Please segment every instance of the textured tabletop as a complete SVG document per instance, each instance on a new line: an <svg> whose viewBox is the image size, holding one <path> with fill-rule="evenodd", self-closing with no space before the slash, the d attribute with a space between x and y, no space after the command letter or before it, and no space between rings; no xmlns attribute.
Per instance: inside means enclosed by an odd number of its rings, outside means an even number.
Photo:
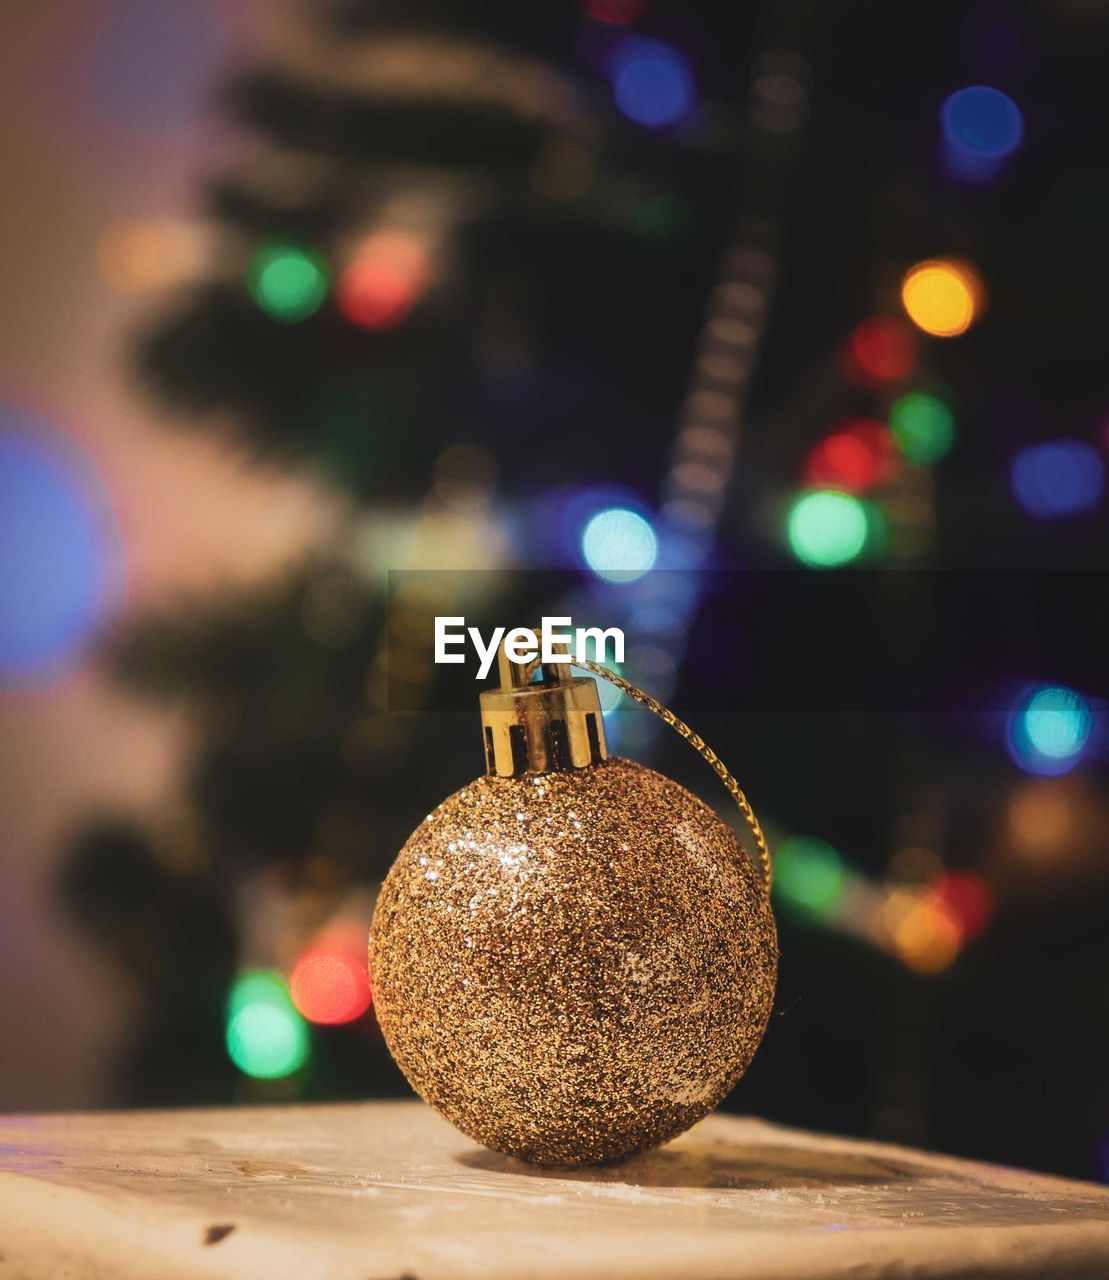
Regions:
<svg viewBox="0 0 1109 1280"><path fill-rule="evenodd" d="M617 1168L574 1172L538 1171L477 1148L418 1102L337 1106L26 1117L0 1120L0 1276L28 1280L111 1276L115 1280L212 1276L347 1280L436 1280L447 1277L654 1277L754 1278L984 1277L1109 1278L1109 1189L937 1157L905 1149L824 1137L727 1116L713 1116L670 1145Z"/></svg>

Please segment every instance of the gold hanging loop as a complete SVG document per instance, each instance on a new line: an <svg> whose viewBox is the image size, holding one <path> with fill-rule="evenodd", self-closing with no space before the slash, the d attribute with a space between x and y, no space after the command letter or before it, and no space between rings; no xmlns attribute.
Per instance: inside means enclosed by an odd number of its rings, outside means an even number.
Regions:
<svg viewBox="0 0 1109 1280"><path fill-rule="evenodd" d="M768 896L772 883L772 866L769 848L762 829L750 803L734 777L716 753L683 721L661 703L616 673L592 661L573 659L573 664L582 668L612 684L659 717L695 749L717 774L739 809L754 839L764 888Z"/></svg>

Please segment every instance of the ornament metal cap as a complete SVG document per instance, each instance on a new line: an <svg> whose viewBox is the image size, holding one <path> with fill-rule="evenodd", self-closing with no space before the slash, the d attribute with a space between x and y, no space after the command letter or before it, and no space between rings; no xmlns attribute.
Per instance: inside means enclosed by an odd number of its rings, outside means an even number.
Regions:
<svg viewBox="0 0 1109 1280"><path fill-rule="evenodd" d="M512 778L527 773L550 773L586 767L603 761L608 755L599 697L594 678L570 676L570 664L513 660L502 643L498 656L500 687L479 694L488 774Z"/></svg>

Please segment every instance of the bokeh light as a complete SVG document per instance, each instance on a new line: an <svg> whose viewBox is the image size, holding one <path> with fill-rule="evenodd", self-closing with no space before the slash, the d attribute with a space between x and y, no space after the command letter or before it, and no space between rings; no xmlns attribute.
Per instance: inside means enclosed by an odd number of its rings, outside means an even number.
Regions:
<svg viewBox="0 0 1109 1280"><path fill-rule="evenodd" d="M865 508L854 496L837 491L817 490L800 494L792 505L787 522L787 532L790 548L799 560L811 567L833 567L847 564L861 554L867 543L869 524Z"/></svg>
<svg viewBox="0 0 1109 1280"><path fill-rule="evenodd" d="M1067 856L1078 829L1077 807L1069 790L1070 779L1038 777L1023 781L1013 788L1008 803L1008 821L1015 850L1030 861L1051 860Z"/></svg>
<svg viewBox="0 0 1109 1280"><path fill-rule="evenodd" d="M305 1064L309 1053L308 1028L293 1006L285 985L278 975L264 971L247 971L236 980L228 999L226 1041L229 1055L237 1067L246 1074L259 1079L277 1079L289 1075Z"/></svg>
<svg viewBox="0 0 1109 1280"><path fill-rule="evenodd" d="M589 16L597 21L613 25L625 25L636 21L643 16L648 7L648 0L587 0L586 9Z"/></svg>
<svg viewBox="0 0 1109 1280"><path fill-rule="evenodd" d="M853 332L848 343L845 368L852 380L865 386L879 386L900 381L912 370L916 355L916 342L912 328L898 318L877 316L864 321Z"/></svg>
<svg viewBox="0 0 1109 1280"><path fill-rule="evenodd" d="M780 842L774 853L774 890L783 906L805 917L822 920L829 918L842 898L849 876L839 852L825 841L814 837L792 837Z"/></svg>
<svg viewBox="0 0 1109 1280"><path fill-rule="evenodd" d="M203 269L208 249L206 231L202 225L178 219L163 218L140 221L123 221L110 224L101 233L96 246L96 265L101 278L111 287L124 294L137 294L178 285L194 277Z"/></svg>
<svg viewBox="0 0 1109 1280"><path fill-rule="evenodd" d="M682 55L670 46L660 41L640 36L628 36L619 43L612 58L611 71L615 102L621 112L636 123L657 128L676 124L689 114L695 104L695 88L692 75Z"/></svg>
<svg viewBox="0 0 1109 1280"><path fill-rule="evenodd" d="M366 1012L371 1002L371 992L365 959L337 947L322 945L312 949L298 959L290 975L290 993L294 1006L308 1021L325 1025L336 1025L353 1021Z"/></svg>
<svg viewBox="0 0 1109 1280"><path fill-rule="evenodd" d="M121 596L119 546L111 514L100 497L99 483L91 465L63 436L15 409L0 404L0 580L0 684L36 683L60 675L111 613Z"/></svg>
<svg viewBox="0 0 1109 1280"><path fill-rule="evenodd" d="M627 582L639 578L654 566L658 553L657 537L651 523L638 513L628 508L613 507L596 512L587 523L581 536L581 551L587 566L601 578L614 582Z"/></svg>
<svg viewBox="0 0 1109 1280"><path fill-rule="evenodd" d="M954 420L950 408L937 396L916 390L896 400L890 409L890 430L894 440L904 456L914 463L930 465L938 461L948 453L954 441Z"/></svg>
<svg viewBox="0 0 1109 1280"><path fill-rule="evenodd" d="M369 237L339 277L336 287L336 301L341 313L352 323L368 330L383 330L396 326L406 317L426 288L429 275L428 255L419 240L406 234L382 232Z"/></svg>
<svg viewBox="0 0 1109 1280"><path fill-rule="evenodd" d="M959 926L964 938L972 938L980 934L988 925L994 912L994 894L989 884L983 876L973 871L964 870L943 872L934 882L933 889L940 903Z"/></svg>
<svg viewBox="0 0 1109 1280"><path fill-rule="evenodd" d="M923 331L935 337L954 337L966 332L974 321L981 307L983 292L975 272L963 264L947 260L929 260L914 265L904 276L901 287L901 299L907 315Z"/></svg>
<svg viewBox="0 0 1109 1280"><path fill-rule="evenodd" d="M929 890L922 893L907 895L896 913L896 921L892 929L893 944L897 955L908 968L921 975L933 975L949 967L959 954L963 939L963 933L957 920L934 891Z"/></svg>
<svg viewBox="0 0 1109 1280"><path fill-rule="evenodd" d="M257 305L270 317L286 323L295 323L306 319L317 311L327 296L329 282L326 267L319 255L305 248L286 244L272 244L261 247L251 261L247 276L248 288Z"/></svg>
<svg viewBox="0 0 1109 1280"><path fill-rule="evenodd" d="M694 246L700 237L702 229L700 218L694 206L682 197L673 195L658 195L647 199L638 209L635 216L635 231L640 244L651 255L663 257L680 255Z"/></svg>
<svg viewBox="0 0 1109 1280"><path fill-rule="evenodd" d="M951 93L942 104L940 116L946 150L960 176L988 178L995 171L999 162L1014 152L1020 145L1024 130L1022 114L1016 103L1003 92L989 86L975 85Z"/></svg>
<svg viewBox="0 0 1109 1280"><path fill-rule="evenodd" d="M807 458L805 468L805 482L812 487L839 489L856 494L863 493L891 477L894 461L891 438L886 428L879 422L862 419L845 424L814 446Z"/></svg>
<svg viewBox="0 0 1109 1280"><path fill-rule="evenodd" d="M1010 716L1008 733L1010 752L1015 762L1027 772L1044 776L1056 776L1069 771L1079 762L1092 734L1094 721L1090 706L1080 694L1064 686L1046 685L1026 691L1018 699Z"/></svg>
<svg viewBox="0 0 1109 1280"><path fill-rule="evenodd" d="M1105 486L1105 463L1097 450L1088 443L1078 440L1061 440L1029 447L1020 451L1013 460L1010 476L1013 491L1022 507L1032 515L1045 519L1081 514L1094 508L1102 497Z"/></svg>

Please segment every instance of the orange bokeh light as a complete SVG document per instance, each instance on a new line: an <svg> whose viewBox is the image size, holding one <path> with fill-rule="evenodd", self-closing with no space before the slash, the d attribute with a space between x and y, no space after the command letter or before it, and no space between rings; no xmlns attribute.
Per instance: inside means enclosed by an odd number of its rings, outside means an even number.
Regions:
<svg viewBox="0 0 1109 1280"><path fill-rule="evenodd" d="M316 1024L335 1025L350 1022L364 1014L371 1004L371 992L366 964L353 954L320 946L304 954L295 964L290 977L289 989L294 1006L308 1020Z"/></svg>

